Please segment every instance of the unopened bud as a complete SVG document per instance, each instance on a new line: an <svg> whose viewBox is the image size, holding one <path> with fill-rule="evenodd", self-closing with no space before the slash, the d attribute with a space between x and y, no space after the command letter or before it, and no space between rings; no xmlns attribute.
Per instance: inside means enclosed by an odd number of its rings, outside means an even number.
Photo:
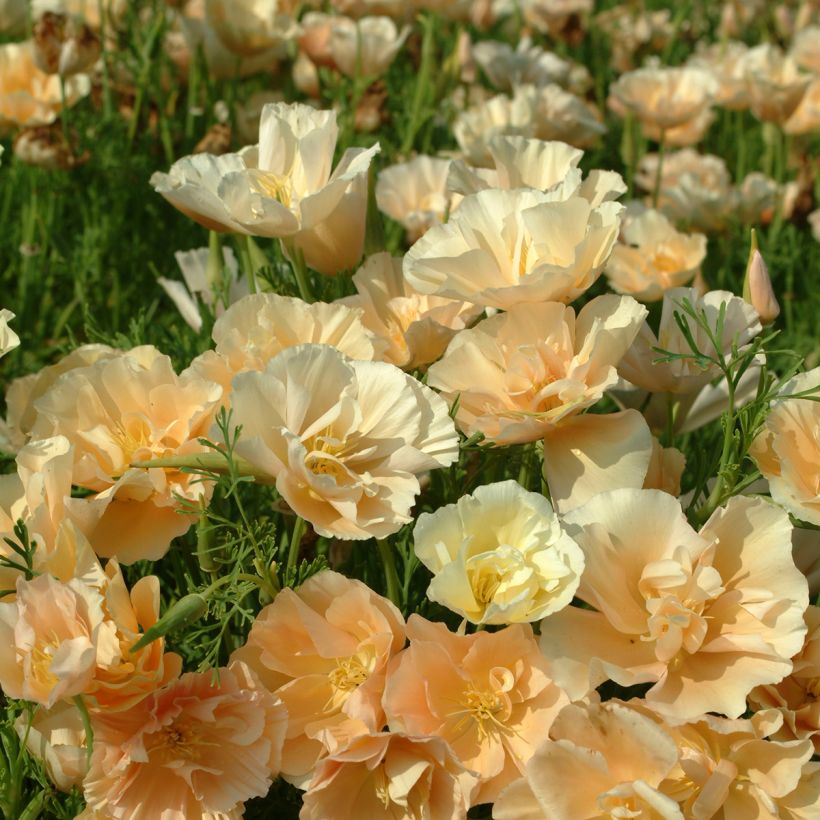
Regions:
<svg viewBox="0 0 820 820"><path fill-rule="evenodd" d="M762 324L767 325L774 321L780 313L780 307L773 289L767 266L757 246L756 235L752 232L752 245L745 277L743 291L743 298L754 307L758 314Z"/></svg>
<svg viewBox="0 0 820 820"><path fill-rule="evenodd" d="M201 618L207 611L208 606L206 598L197 592L185 596L172 605L158 621L149 628L131 648L132 653L138 651L154 641L165 636L170 632L189 624Z"/></svg>
<svg viewBox="0 0 820 820"><path fill-rule="evenodd" d="M294 84L298 90L309 97L316 98L320 96L320 84L318 70L316 66L309 57L301 50L292 67L292 75Z"/></svg>

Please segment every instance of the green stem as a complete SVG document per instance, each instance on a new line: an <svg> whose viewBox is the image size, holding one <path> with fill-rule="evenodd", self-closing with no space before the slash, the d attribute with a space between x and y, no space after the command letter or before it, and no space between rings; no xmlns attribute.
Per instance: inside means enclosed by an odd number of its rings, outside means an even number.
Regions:
<svg viewBox="0 0 820 820"><path fill-rule="evenodd" d="M411 109L410 119L401 146L400 155L406 156L413 146L417 134L421 126L423 104L430 85L431 74L434 66L434 36L435 32L434 19L431 15L422 19L422 25L424 29L421 52L421 59Z"/></svg>
<svg viewBox="0 0 820 820"><path fill-rule="evenodd" d="M309 275L303 252L298 248L294 246L285 245L285 252L291 262L301 300L311 304L316 301L312 291Z"/></svg>
<svg viewBox="0 0 820 820"><path fill-rule="evenodd" d="M93 741L94 735L89 713L81 693L73 697L73 702L80 713L81 719L86 736L86 757L87 765L90 766L93 748Z"/></svg>
<svg viewBox="0 0 820 820"><path fill-rule="evenodd" d="M735 414L735 388L730 373L726 373L726 379L728 391L728 417L725 428L723 445L717 479L712 491L704 505L698 511L698 519L703 523L714 511L723 499L726 482L725 473L728 466L730 456L732 451Z"/></svg>
<svg viewBox="0 0 820 820"><path fill-rule="evenodd" d="M296 569L301 541L307 527L307 522L302 518L297 516L292 533L289 546L286 569L289 578L292 572Z"/></svg>
<svg viewBox="0 0 820 820"><path fill-rule="evenodd" d="M387 591L387 596L397 607L401 608L401 602L400 589L394 553L389 543L386 539L377 539L377 543L385 574Z"/></svg>
<svg viewBox="0 0 820 820"><path fill-rule="evenodd" d="M108 51L106 45L107 32L106 29L106 12L104 6L104 0L97 0L97 5L100 24L99 34L101 51L103 104L103 111L106 119L110 118L113 111L113 105L109 70L108 63Z"/></svg>
<svg viewBox="0 0 820 820"><path fill-rule="evenodd" d="M662 179L662 172L665 152L666 130L662 129L660 134L658 154L658 160L654 185L652 199L652 208L657 209Z"/></svg>
<svg viewBox="0 0 820 820"><path fill-rule="evenodd" d="M232 473L224 455L218 452L208 452L193 455L181 456L172 456L133 462L128 467L148 469L152 468L175 469L192 468L227 475ZM233 459L237 470L237 474L241 476L250 476L260 483L272 483L272 477L266 473L255 468L251 463L244 459L234 455Z"/></svg>
<svg viewBox="0 0 820 820"><path fill-rule="evenodd" d="M64 75L61 72L58 76L61 102L61 113L60 117L63 136L68 150L71 151L68 107Z"/></svg>

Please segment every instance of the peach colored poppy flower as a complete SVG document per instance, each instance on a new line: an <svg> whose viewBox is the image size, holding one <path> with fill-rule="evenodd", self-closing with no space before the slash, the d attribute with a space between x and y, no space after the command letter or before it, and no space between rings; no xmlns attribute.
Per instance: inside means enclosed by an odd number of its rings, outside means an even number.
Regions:
<svg viewBox="0 0 820 820"><path fill-rule="evenodd" d="M440 737L447 741L462 763L481 777L481 783L472 803L494 802L501 790L523 774L527 762L548 731L556 715L568 701L566 695L549 677L546 659L540 654L530 625L517 624L493 633L483 632L467 635L452 634L444 624L431 622L415 614L409 618L407 629L410 645L392 664L387 680L383 701L391 730L416 735Z"/></svg>
<svg viewBox="0 0 820 820"><path fill-rule="evenodd" d="M465 820L477 778L462 765L445 742L437 737L410 737L397 733L380 733L356 738L346 747L321 761L304 797L300 820L324 820L329 817L372 818L387 816L396 820L415 820L419 818L451 818L455 820Z"/></svg>
<svg viewBox="0 0 820 820"><path fill-rule="evenodd" d="M497 820L543 817L558 820L589 820L601 818L645 817L654 820L684 820L676 801L662 792L661 786L678 761L678 751L675 742L655 721L624 703L609 701L605 703L572 704L565 707L552 724L549 737L536 750L526 765L524 778L513 783L503 791L493 807L493 817Z"/></svg>
<svg viewBox="0 0 820 820"><path fill-rule="evenodd" d="M804 616L808 630L803 648L792 659L793 669L791 674L778 683L756 688L749 694L749 701L756 709L776 709L783 715L783 726L772 735L775 740L812 739L816 753L820 754L820 607L809 605Z"/></svg>
<svg viewBox="0 0 820 820"><path fill-rule="evenodd" d="M375 189L376 202L379 210L404 226L409 243L415 242L433 225L443 222L448 214L455 208L460 198L447 191L447 178L451 163L449 159L420 155L407 162L388 166L379 172Z"/></svg>
<svg viewBox="0 0 820 820"><path fill-rule="evenodd" d="M98 644L109 644L111 630L105 619L102 595L75 579L64 584L46 573L28 581L22 575L17 579L15 600L11 603L0 602L0 686L7 697L30 700L50 708L57 702L82 693L88 688L94 675Z"/></svg>
<svg viewBox="0 0 820 820"><path fill-rule="evenodd" d="M431 228L407 253L404 260L404 274L411 286L420 291L505 309L524 302L571 301L589 288L599 276L616 240L620 224L621 204L609 201L594 205L580 193L580 179L578 186L561 187L549 192L530 190L484 190L465 199L448 222Z"/></svg>
<svg viewBox="0 0 820 820"><path fill-rule="evenodd" d="M288 716L281 701L263 688L247 666L236 662L219 670L217 683L212 672L186 674L169 686L140 701L128 711L116 713L103 712L93 715L94 744L91 765L82 787L89 809L119 820L155 820L161 817L184 817L188 820L210 820L242 817L244 800L267 795L272 779L278 774L281 748Z"/></svg>
<svg viewBox="0 0 820 820"><path fill-rule="evenodd" d="M664 392L679 396L692 397L721 374L720 368L713 363L704 363L693 358L691 348L675 319L676 313L685 319L699 350L713 356L717 355L730 356L733 345L743 349L762 329L758 315L751 305L727 291L711 291L701 297L694 288L673 288L664 292L660 322L656 335L645 322L631 346L618 363L618 373L632 384L653 392ZM682 308L685 301L696 311L703 314L716 337L720 312L724 312L721 338L717 339L721 349L716 352L708 334ZM658 349L685 356L669 361L658 361L663 355Z"/></svg>
<svg viewBox="0 0 820 820"><path fill-rule="evenodd" d="M457 502L419 516L413 532L415 554L434 575L426 595L475 624L504 624L535 621L552 614L570 603L579 583L584 564L582 551L563 530L548 500L538 493L528 492L515 481L505 481L480 487L471 495L462 496Z"/></svg>
<svg viewBox="0 0 820 820"><path fill-rule="evenodd" d="M385 346L364 324L362 312L337 303L307 303L297 298L270 293L259 293L246 296L232 305L215 321L212 333L215 348L200 355L193 360L189 370L201 378L218 383L223 387L223 400L227 399L234 376L242 372L263 370L269 361L286 348L307 343L332 345L351 358L365 360L379 359Z"/></svg>
<svg viewBox="0 0 820 820"><path fill-rule="evenodd" d="M19 338L15 332L8 326L8 322L16 315L6 309L0 309L0 357L4 356L6 353L19 346L20 342Z"/></svg>
<svg viewBox="0 0 820 820"><path fill-rule="evenodd" d="M675 68L651 66L624 73L609 89L619 111L628 110L643 124L659 129L660 132L687 124L699 117L710 104L717 91L717 83L709 72L687 66Z"/></svg>
<svg viewBox="0 0 820 820"><path fill-rule="evenodd" d="M425 366L439 358L453 337L479 316L481 308L469 303L433 295L421 294L413 290L402 275L402 259L382 252L369 257L352 279L359 295L342 298L339 303L363 310L362 321L387 346L381 357L385 361L407 370Z"/></svg>
<svg viewBox="0 0 820 820"><path fill-rule="evenodd" d="M235 451L261 474L269 476L286 502L321 535L346 539L384 538L411 520L410 511L420 490L418 476L425 471L450 465L458 456L458 437L444 401L433 391L387 363L354 361L330 346L311 344L288 348L270 361L264 371L241 373L233 381L231 425L243 427Z"/></svg>
<svg viewBox="0 0 820 820"><path fill-rule="evenodd" d="M63 375L37 402L37 417L31 434L38 439L62 434L72 443L74 460L72 483L96 493L92 500L106 505L89 538L96 552L105 557L116 556L123 564L142 559L156 560L167 552L172 539L188 530L194 518L180 513L179 496L194 502L209 495L210 485L175 469L130 467L134 462L175 455L184 456L208 451L197 439L206 434L223 393L219 386L191 375L177 376L168 357L151 348L143 348L134 353L101 360L87 367L75 369Z"/></svg>
<svg viewBox="0 0 820 820"><path fill-rule="evenodd" d="M746 44L737 40L724 40L716 43L698 42L694 55L688 61L688 65L709 71L717 84L714 101L717 106L736 111L748 109L748 94L746 86L743 59L748 51Z"/></svg>
<svg viewBox="0 0 820 820"><path fill-rule="evenodd" d="M757 713L748 720L733 720L707 715L687 724L664 727L678 745L679 763L669 774L662 786L663 791L678 801L686 818L783 818L787 820L810 820L815 817L820 793L820 766L809 763L813 749L810 741L779 741L772 736L781 723L781 715L772 709Z"/></svg>
<svg viewBox="0 0 820 820"><path fill-rule="evenodd" d="M106 345L97 344L81 345L53 364L43 367L39 371L13 380L6 390L5 398L7 411L6 419L2 426L3 448L10 452L17 452L28 440L36 415L35 403L54 383L62 374L79 367L87 367L102 358L123 355L123 351L118 351ZM138 348L135 350L145 350L148 348Z"/></svg>
<svg viewBox="0 0 820 820"><path fill-rule="evenodd" d="M459 395L456 419L459 426L468 436L481 431L489 440L502 444L534 441L567 418L596 403L617 380L615 367L634 339L647 312L631 297L603 296L594 299L582 308L576 317L574 309L556 302L515 306L506 313L489 318L455 336L442 359L429 369L428 384L441 392L450 403Z"/></svg>
<svg viewBox="0 0 820 820"><path fill-rule="evenodd" d="M287 733L283 749L281 771L286 778L305 787L318 760L327 753L326 747L344 734L349 737L381 731L385 722L381 701L388 660L401 650L405 643L404 620L395 606L361 582L327 570L311 577L296 590L284 589L257 616L244 646L232 656L249 664L268 688L285 702L289 716Z"/></svg>
<svg viewBox="0 0 820 820"><path fill-rule="evenodd" d="M584 551L587 566L576 596L595 610L568 607L542 622L540 647L550 661L551 675L576 699L609 678L622 685L653 683L645 697L651 709L676 720L690 720L712 710L736 718L745 712L747 695L755 686L779 681L792 670L791 658L801 648L806 631L803 615L808 603L807 583L791 558L791 526L785 513L763 499L737 496L716 512L698 533L687 523L678 500L660 491L624 489L601 494L564 516L565 526Z"/></svg>
<svg viewBox="0 0 820 820"><path fill-rule="evenodd" d="M662 299L665 291L687 285L696 275L706 255L707 238L701 234L686 234L676 231L670 221L659 211L647 210L637 218L626 220L622 232L622 242L615 245L605 268L606 275L613 289L621 293L629 294L642 301L656 301Z"/></svg>
<svg viewBox="0 0 820 820"><path fill-rule="evenodd" d="M755 439L749 452L768 481L772 498L797 518L820 526L820 403L810 398L793 398L795 394L806 393L810 396L820 396L820 367L797 375L786 383L777 399L773 401L763 429Z"/></svg>
<svg viewBox="0 0 820 820"><path fill-rule="evenodd" d="M54 122L63 107L59 79L56 75L46 74L35 65L32 41L19 43L7 43L0 46L0 133L12 128L45 125ZM90 78L84 74L76 74L65 79L65 103L70 107L89 94L91 87Z"/></svg>

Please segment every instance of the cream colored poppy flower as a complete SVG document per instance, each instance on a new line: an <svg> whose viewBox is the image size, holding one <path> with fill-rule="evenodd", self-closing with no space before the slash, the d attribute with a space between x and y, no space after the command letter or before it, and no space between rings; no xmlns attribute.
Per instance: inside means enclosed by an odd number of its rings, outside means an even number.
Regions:
<svg viewBox="0 0 820 820"><path fill-rule="evenodd" d="M386 71L404 44L410 32L410 26L405 26L399 31L395 23L389 17L367 16L354 20L348 17L339 16L331 18L331 27L329 45L330 54L339 71L349 77L360 76L374 78L382 76Z"/></svg>
<svg viewBox="0 0 820 820"><path fill-rule="evenodd" d="M641 123L657 128L661 131L685 125L700 116L711 103L717 91L717 83L709 72L691 67L672 68L651 66L624 73L610 88L610 93L620 106L634 115Z"/></svg>
<svg viewBox="0 0 820 820"><path fill-rule="evenodd" d="M591 80L588 70L584 66L570 62L554 53L535 45L530 37L522 37L515 48L506 42L491 40L483 40L473 45L471 51L472 57L495 88L507 92L520 85L530 84L539 87L551 84L556 84L575 93L581 93L586 90Z"/></svg>
<svg viewBox="0 0 820 820"><path fill-rule="evenodd" d="M342 304L363 310L362 323L387 345L381 356L384 361L407 370L425 366L438 359L454 336L469 325L481 313L481 308L469 303L416 292L408 284L402 274L402 258L381 253L370 256L353 277L358 294L337 301Z"/></svg>
<svg viewBox="0 0 820 820"><path fill-rule="evenodd" d="M63 375L37 402L32 438L64 435L73 446L72 484L94 492L93 501L105 507L89 538L97 554L106 557L116 556L123 564L142 559L156 560L166 553L173 538L186 532L195 517L181 512L179 496L194 503L209 496L212 485L177 469L131 467L135 462L170 456L194 455L209 450L197 440L206 434L223 393L218 385L191 375L177 376L168 357L149 347L111 358L103 358L88 367L77 368Z"/></svg>
<svg viewBox="0 0 820 820"><path fill-rule="evenodd" d="M176 162L168 174L155 173L150 180L153 187L178 209L210 228L282 239L290 252L301 252L309 266L323 273L332 274L354 266L362 255L367 202L367 173L370 161L380 147L348 149L332 174L331 168L338 131L335 112L317 110L302 104L271 103L263 107L258 147L219 157L202 154L184 158Z"/></svg>
<svg viewBox="0 0 820 820"><path fill-rule="evenodd" d="M791 55L800 67L816 74L820 73L820 25L810 25L795 33L791 49Z"/></svg>
<svg viewBox="0 0 820 820"><path fill-rule="evenodd" d="M425 471L450 465L458 456L458 437L444 401L428 388L390 364L352 360L328 345L308 344L286 349L270 361L264 371L243 373L233 380L231 425L243 427L235 452L276 483L276 488L295 513L312 524L318 534L343 539L384 538L411 520L410 511L420 490L418 476Z"/></svg>
<svg viewBox="0 0 820 820"><path fill-rule="evenodd" d="M810 135L820 131L820 78L815 78L809 85L801 101L790 117L783 125L784 133L792 135Z"/></svg>
<svg viewBox="0 0 820 820"><path fill-rule="evenodd" d="M41 708L35 710L30 720L26 712L21 713L14 722L14 729L30 755L41 761L49 778L60 791L69 792L76 786L80 787L87 770L86 736L80 712L73 703L59 702L49 710Z"/></svg>
<svg viewBox="0 0 820 820"><path fill-rule="evenodd" d="M461 198L447 191L447 180L451 160L420 155L407 162L389 166L379 172L375 189L376 200L379 210L402 225L410 243L415 242L432 226L445 221L446 216L456 207Z"/></svg>
<svg viewBox="0 0 820 820"><path fill-rule="evenodd" d="M0 358L20 345L20 340L16 333L9 327L8 323L16 315L7 309L0 309Z"/></svg>
<svg viewBox="0 0 820 820"><path fill-rule="evenodd" d="M720 231L728 224L738 205L738 197L724 160L713 155L702 155L691 149L686 148L666 155L663 161L658 206L672 221L699 230L710 232ZM635 182L644 190L654 191L659 158L657 154L647 154L640 160Z"/></svg>
<svg viewBox="0 0 820 820"><path fill-rule="evenodd" d="M482 778L478 791L473 797L473 804L493 802L502 789L521 776L530 757L547 734L554 719L568 702L566 694L551 680L546 659L541 655L530 625L517 624L492 633L482 632L466 635L453 634L443 623L430 622L415 613L408 619L407 632L410 644L392 664L387 679L383 702L390 730L417 736L436 736L446 741L463 764Z"/></svg>
<svg viewBox="0 0 820 820"><path fill-rule="evenodd" d="M223 388L223 400L227 399L234 376L242 372L263 370L268 362L286 348L306 343L325 344L335 347L351 358L365 360L380 359L386 345L365 324L362 310L336 303L307 303L297 298L270 293L259 293L246 296L230 306L215 323L212 332L215 348L196 357L189 368L190 372L202 378L219 383Z"/></svg>
<svg viewBox="0 0 820 820"><path fill-rule="evenodd" d="M735 111L748 109L748 97L743 59L748 51L746 44L737 40L728 40L715 43L709 43L702 41L697 45L695 53L688 61L688 65L710 72L717 83L714 101L716 105Z"/></svg>
<svg viewBox="0 0 820 820"><path fill-rule="evenodd" d="M284 702L288 715L288 725L282 753L281 773L291 782L306 788L318 761L335 749L339 740L380 731L386 722L381 702L388 663L405 645L404 619L396 607L362 582L325 569L310 578L296 590L284 589L257 615L244 646L234 653L233 660L242 660L250 666L268 689Z"/></svg>
<svg viewBox="0 0 820 820"><path fill-rule="evenodd" d="M505 309L524 302L571 301L590 287L600 274L617 237L622 206L614 201L594 205L576 188L557 188L547 193L531 190L485 190L466 198L448 223L431 228L408 252L404 261L404 276L417 291Z"/></svg>
<svg viewBox="0 0 820 820"><path fill-rule="evenodd" d="M50 124L55 121L63 106L59 76L46 74L35 66L32 42L26 41L21 43L6 43L0 47L0 132L19 127L27 127ZM90 78L84 74L77 74L65 79L65 102L69 108L89 94L91 87Z"/></svg>
<svg viewBox="0 0 820 820"><path fill-rule="evenodd" d="M758 119L782 125L793 113L801 101L812 77L802 72L793 57L782 52L778 47L768 43L764 43L749 50L742 62L745 76L750 109Z"/></svg>
<svg viewBox="0 0 820 820"><path fill-rule="evenodd" d="M820 367L794 376L784 387L779 396L772 404L763 429L754 441L750 451L764 477L768 480L772 498L798 519L820 526L820 403L816 399L820 394ZM795 394L807 393L808 398L794 398Z"/></svg>
<svg viewBox="0 0 820 820"><path fill-rule="evenodd" d="M549 735L534 753L527 764L523 778L513 783L502 792L492 809L495 820L516 820L540 817L562 820L590 820L599 818L643 817L655 820L684 820L677 801L662 792L664 780L674 769L678 760L677 746L669 734L652 719L626 704L614 700L603 703L570 704L564 708L553 723Z"/></svg>
<svg viewBox="0 0 820 820"><path fill-rule="evenodd" d="M278 47L282 47L299 31L295 19L298 4L289 0L217 0L205 0L206 18L226 48L238 55L249 57Z"/></svg>
<svg viewBox="0 0 820 820"><path fill-rule="evenodd" d="M699 533L690 527L676 498L658 491L624 489L601 494L563 517L569 533L583 549L587 565L576 596L594 609L567 607L541 623L541 648L549 660L552 677L576 700L608 678L624 686L652 683L644 698L652 709L673 720L692 720L709 711L735 718L745 713L747 696L755 686L779 681L792 670L791 658L801 649L807 629L802 616L808 604L807 582L792 560L791 526L786 514L764 499L735 496L712 516Z"/></svg>
<svg viewBox="0 0 820 820"><path fill-rule="evenodd" d="M647 311L630 297L602 296L591 301L576 315L574 309L556 302L516 306L506 313L485 319L473 328L459 333L451 343L444 357L429 369L428 384L441 392L450 403L459 397L456 415L458 426L468 435L480 432L499 445L534 441L565 420L597 402L608 388L617 382L616 364L635 338Z"/></svg>
<svg viewBox="0 0 820 820"><path fill-rule="evenodd" d="M418 518L413 534L415 555L434 574L426 595L475 624L505 624L535 621L547 616L569 604L577 588L583 568L583 553L562 528L548 500L538 493L528 492L514 480L479 487L472 495L462 496L457 503L441 507L434 514L422 513Z"/></svg>
<svg viewBox="0 0 820 820"><path fill-rule="evenodd" d="M578 165L584 152L560 141L547 141L515 136L495 136L488 142L488 149L494 165L493 169L472 169L458 159L451 164L447 184L448 189L466 196L490 188L512 189L527 188L548 192L563 198L577 194L588 200L593 207L617 198L627 190L621 176L613 171L592 170L584 180Z"/></svg>
<svg viewBox="0 0 820 820"><path fill-rule="evenodd" d="M648 210L636 218L626 221L622 233L622 242L615 245L605 268L606 275L613 289L621 293L629 294L642 301L659 301L667 290L684 286L695 276L706 255L707 240L703 234L686 234L678 232L664 215L658 211Z"/></svg>
<svg viewBox="0 0 820 820"><path fill-rule="evenodd" d="M650 391L692 396L722 374L718 365L693 359L691 347L675 319L676 313L685 319L698 349L712 356L730 357L734 345L743 349L762 329L757 312L744 300L726 291L711 291L702 297L692 288L673 288L664 293L661 317L657 335L645 323L618 365L618 373L629 382ZM719 315L724 311L721 337L717 339L721 350L716 351L706 331L687 314L683 307L686 302L698 313L704 314L713 335L717 336ZM683 356L669 361L658 361L663 355L658 349Z"/></svg>
<svg viewBox="0 0 820 820"><path fill-rule="evenodd" d="M265 689L245 664L235 662L214 672L188 673L164 689L151 694L126 712L115 714L103 712L93 716L94 742L90 768L82 786L90 815L137 819L183 817L187 820L239 819L244 812L244 800L265 796L279 770L280 754L288 717L283 703Z"/></svg>

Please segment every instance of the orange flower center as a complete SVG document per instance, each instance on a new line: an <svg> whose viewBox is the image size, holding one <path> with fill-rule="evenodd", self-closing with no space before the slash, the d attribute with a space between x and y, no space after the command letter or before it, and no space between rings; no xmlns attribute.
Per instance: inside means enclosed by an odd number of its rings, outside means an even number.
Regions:
<svg viewBox="0 0 820 820"><path fill-rule="evenodd" d="M498 731L504 731L506 728L496 715L503 711L505 705L503 699L493 692L477 689L472 683L469 688L464 692L460 704L463 708L462 717L456 727L456 731L467 728L469 724L475 725L480 738L485 739L492 733Z"/></svg>

